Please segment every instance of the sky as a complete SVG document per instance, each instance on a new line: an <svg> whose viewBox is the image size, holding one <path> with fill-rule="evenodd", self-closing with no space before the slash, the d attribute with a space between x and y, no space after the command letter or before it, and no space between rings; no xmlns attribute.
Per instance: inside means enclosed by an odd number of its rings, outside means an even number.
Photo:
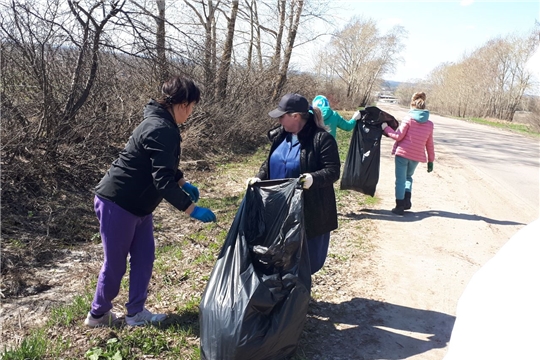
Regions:
<svg viewBox="0 0 540 360"><path fill-rule="evenodd" d="M405 42L405 49L401 54L404 60L397 68L394 74L389 74L384 77L386 80L403 81L426 78L431 71L443 62L455 62L487 43L490 39L515 33L521 35L525 34L532 30L536 21L540 21L540 0L518 1L476 1L472 0L452 1L371 1L333 0L334 7L344 9L337 12L342 21L344 26L353 16L375 19L382 33L386 33L393 25L402 25L408 32L408 38ZM540 61L530 61L531 70L540 77Z"/></svg>

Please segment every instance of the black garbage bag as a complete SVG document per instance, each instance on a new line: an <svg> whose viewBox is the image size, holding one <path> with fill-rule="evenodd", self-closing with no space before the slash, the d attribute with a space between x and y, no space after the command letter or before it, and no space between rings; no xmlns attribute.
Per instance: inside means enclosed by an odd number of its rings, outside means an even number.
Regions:
<svg viewBox="0 0 540 360"><path fill-rule="evenodd" d="M365 108L365 109L361 111L361 119L365 122L374 125L379 125L385 122L395 131L399 127L399 123L394 116L374 106L370 106Z"/></svg>
<svg viewBox="0 0 540 360"><path fill-rule="evenodd" d="M396 130L399 125L398 121L391 115L383 111L376 107L366 107L361 113L361 119L357 122L352 135L348 151L340 184L340 189L345 190L355 190L367 195L374 196L379 178L380 168L380 144L383 133L381 125L384 121L392 128Z"/></svg>
<svg viewBox="0 0 540 360"><path fill-rule="evenodd" d="M199 309L201 359L210 360L243 360L284 359L294 354L305 323L310 298L311 282L310 264L307 249L303 215L303 191L296 178L270 181L262 181L248 187L244 198L232 224L203 294Z"/></svg>

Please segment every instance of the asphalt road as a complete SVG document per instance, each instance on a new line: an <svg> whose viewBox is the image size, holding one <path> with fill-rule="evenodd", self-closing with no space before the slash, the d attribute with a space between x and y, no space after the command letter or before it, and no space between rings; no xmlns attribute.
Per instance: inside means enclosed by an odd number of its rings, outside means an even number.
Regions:
<svg viewBox="0 0 540 360"><path fill-rule="evenodd" d="M340 210L353 221L342 222L332 238L330 253L336 254L349 233L357 234L360 222L372 249L365 255L354 254L347 269L352 277L331 284L343 284L335 295L330 288L315 290L327 294L317 315L331 319L331 323L340 325L327 339L321 337L315 339L322 355L311 359L418 360L442 360L452 343L451 338L455 319L461 317L457 312L458 302L471 279L518 231L538 218L539 207L539 169L540 147L539 140L488 126L432 115L431 119L435 125L435 146L436 158L433 172L427 173L426 164L420 164L415 173L411 209L401 217L390 212L395 203L394 188L394 157L390 155L393 140L382 138L380 175L376 194L377 202L375 207L355 208L355 200L349 201L349 208ZM513 297L512 301L502 305L491 314L495 324L492 330L497 331L498 312L517 314L523 303L519 298ZM378 106L402 121L408 109L382 104ZM500 286L497 290L514 294L514 288ZM522 278L512 280L516 285L524 283ZM328 260L325 268L332 269L332 260ZM513 326L511 331L520 332L520 327ZM494 359L489 357L478 356L473 359ZM316 273L314 283L320 287L318 278ZM521 347L517 342L509 346Z"/></svg>
<svg viewBox="0 0 540 360"><path fill-rule="evenodd" d="M527 209L530 214L529 218L520 220L528 224L540 216L540 139L527 136L488 126L431 114L429 119L435 123L434 137L436 149L443 150L469 163L482 178L493 182L512 195L516 202ZM406 115L407 109L401 108L395 105L379 104L380 109L385 109L400 121Z"/></svg>

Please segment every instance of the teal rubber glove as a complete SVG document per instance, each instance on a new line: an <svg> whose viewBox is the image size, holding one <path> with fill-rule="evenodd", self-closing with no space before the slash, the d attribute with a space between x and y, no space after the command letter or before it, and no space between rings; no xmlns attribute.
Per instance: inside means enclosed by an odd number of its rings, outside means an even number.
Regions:
<svg viewBox="0 0 540 360"><path fill-rule="evenodd" d="M190 215L190 217L191 217L205 223L210 222L214 222L216 221L216 217L215 215L210 209L196 206L195 205L194 209Z"/></svg>
<svg viewBox="0 0 540 360"><path fill-rule="evenodd" d="M427 172L429 173L433 171L433 162L428 162L427 165Z"/></svg>
<svg viewBox="0 0 540 360"><path fill-rule="evenodd" d="M194 203L198 202L199 198L199 191L197 187L193 185L186 181L182 187L182 190L187 194L189 195L191 199Z"/></svg>

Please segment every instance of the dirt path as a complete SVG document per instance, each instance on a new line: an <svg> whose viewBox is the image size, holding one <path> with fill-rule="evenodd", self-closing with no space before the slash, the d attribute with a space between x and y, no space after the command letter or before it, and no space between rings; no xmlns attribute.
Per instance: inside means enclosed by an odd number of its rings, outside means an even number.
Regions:
<svg viewBox="0 0 540 360"><path fill-rule="evenodd" d="M318 284L316 276L314 290L322 295L314 306L308 325L317 338L309 340L314 347L308 359L443 359L453 326L457 301L472 275L516 232L531 218L531 214L513 204L512 199L501 189L491 185L490 179L482 178L471 168L452 155L452 149L436 144L437 157L433 173L428 174L424 164L420 164L414 177L412 208L403 218L389 212L394 204L394 163L390 152L393 141L383 137L380 177L376 194L380 201L373 210L353 206L345 211L347 216L368 225L369 233L365 235L373 249L370 253L356 258L345 271L351 274L343 277L337 294L325 284ZM341 225L332 238L339 239L356 225L353 221ZM334 241L330 252L342 253L341 245Z"/></svg>

